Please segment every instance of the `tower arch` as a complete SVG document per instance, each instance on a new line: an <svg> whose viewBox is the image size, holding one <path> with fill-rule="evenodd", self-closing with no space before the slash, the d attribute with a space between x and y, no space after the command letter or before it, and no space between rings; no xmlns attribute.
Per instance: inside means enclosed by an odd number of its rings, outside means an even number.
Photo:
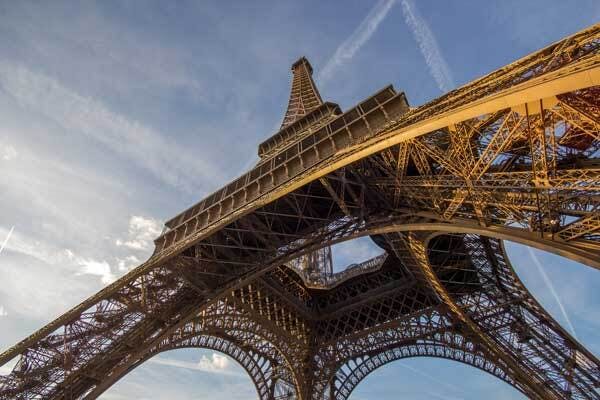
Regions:
<svg viewBox="0 0 600 400"><path fill-rule="evenodd" d="M340 400L346 400L350 398L354 390L369 376L381 368L393 363L410 358L438 358L460 363L480 370L520 390L500 367L479 355L459 346L453 346L447 343L424 342L417 344L406 345L389 349L371 356L366 355L349 360L343 365L339 367L329 383L325 393L325 398Z"/></svg>
<svg viewBox="0 0 600 400"><path fill-rule="evenodd" d="M333 369L329 367L329 378L319 386L315 396L327 395L331 398L347 398L354 388L372 371L382 365L397 359L414 356L431 356L450 359L477 367L505 381L531 398L585 398L595 391L600 371L598 360L559 325L530 294L515 273L501 240L470 233L423 232L419 238L412 230L408 233L392 233L386 228L396 254L416 274L430 274L429 280L438 285L434 287L444 306L426 321L421 317L402 319L381 327L377 331L334 343L335 349L324 353L322 365L336 365ZM502 353L500 357L489 354L490 345L499 348ZM463 312L462 316L455 311L458 306ZM342 371L352 364L349 372ZM478 361L487 359L487 365ZM536 382L545 382L541 388Z"/></svg>
<svg viewBox="0 0 600 400"><path fill-rule="evenodd" d="M276 345L269 341L270 333L265 330L254 330L255 325L251 327L223 329L222 327L211 327L209 321L203 319L202 324L203 328L200 332L190 328L196 322L191 322L172 335L164 339L156 346L148 351L141 358L129 363L128 367L118 374L110 376L104 379L101 386L95 387L94 396L99 395L137 368L155 356L172 350L197 348L217 351L230 357L234 360L246 371L256 390L259 399L271 399L278 393L290 391L294 394L295 387L294 372L290 367L286 354L282 353ZM243 323L244 318L242 317L237 320Z"/></svg>

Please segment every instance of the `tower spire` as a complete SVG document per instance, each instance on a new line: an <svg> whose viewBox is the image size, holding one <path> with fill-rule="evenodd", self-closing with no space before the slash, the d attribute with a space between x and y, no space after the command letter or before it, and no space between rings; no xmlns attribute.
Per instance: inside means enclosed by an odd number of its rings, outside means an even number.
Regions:
<svg viewBox="0 0 600 400"><path fill-rule="evenodd" d="M312 78L312 67L306 57L300 57L292 66L293 77L290 96L288 106L280 129L283 129L298 119L312 111L323 103L318 90Z"/></svg>

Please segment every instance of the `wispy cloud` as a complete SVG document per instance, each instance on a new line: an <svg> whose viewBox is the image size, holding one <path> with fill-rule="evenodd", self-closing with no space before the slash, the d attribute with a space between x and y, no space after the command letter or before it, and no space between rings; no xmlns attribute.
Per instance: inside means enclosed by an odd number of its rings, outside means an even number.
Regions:
<svg viewBox="0 0 600 400"><path fill-rule="evenodd" d="M427 66L437 85L442 92L446 92L452 90L455 86L451 72L439 48L436 38L426 22L420 15L417 8L411 0L401 0L401 6L405 22L411 31L425 60Z"/></svg>
<svg viewBox="0 0 600 400"><path fill-rule="evenodd" d="M20 65L3 62L0 65L0 87L17 101L20 105L51 119L71 134L83 134L97 142L101 143L116 153L152 173L155 177L172 186L188 191L193 190L196 182L219 182L224 179L219 170L196 154L175 143L168 140L165 135L138 121L129 119L124 115L112 111L102 102L79 94L51 77L33 71Z"/></svg>
<svg viewBox="0 0 600 400"><path fill-rule="evenodd" d="M394 4L396 0L380 0L371 10L357 28L336 50L334 54L328 61L325 66L321 71L319 75L319 80L323 82L327 81L333 74L337 68L348 62L371 37L376 31L381 22L383 21L391 8Z"/></svg>
<svg viewBox="0 0 600 400"><path fill-rule="evenodd" d="M439 385L443 386L451 390L460 392L464 392L464 389L452 384L443 381L437 378L432 375L421 370L408 365L401 364L401 367L405 368L434 382ZM450 399L450 397L446 397L444 398ZM434 393L429 393L434 395Z"/></svg>
<svg viewBox="0 0 600 400"><path fill-rule="evenodd" d="M570 330L575 338L577 339L576 332L568 314L566 310L551 281L546 273L534 251L528 246L528 251L537 268L545 283L557 303L562 314L569 327Z"/></svg>
<svg viewBox="0 0 600 400"><path fill-rule="evenodd" d="M128 239L117 239L115 242L116 245L126 247L133 250L148 250L152 248L154 239L160 235L163 225L160 221L152 218L148 218L141 216L132 216L129 222Z"/></svg>
<svg viewBox="0 0 600 400"><path fill-rule="evenodd" d="M229 358L223 355L216 353L212 353L210 357L204 355L197 363L168 358L157 356L150 359L149 362L162 365L173 367L186 369L218 374L233 375L239 375L241 374L233 369Z"/></svg>
<svg viewBox="0 0 600 400"><path fill-rule="evenodd" d="M0 158L5 161L9 161L14 159L17 157L18 153L14 147L15 146L9 145L2 146L0 150Z"/></svg>
<svg viewBox="0 0 600 400"><path fill-rule="evenodd" d="M79 263L82 268L81 273L84 274L94 275L98 276L103 284L109 284L115 280L116 278L115 274L112 273L110 266L106 261L102 261L90 259L82 259Z"/></svg>
<svg viewBox="0 0 600 400"><path fill-rule="evenodd" d="M117 268L111 268L111 263L102 259L97 259L79 254L69 249L61 248L45 241L33 240L28 237L17 234L12 235L14 228L13 226L6 236L6 238L0 247L0 253L5 248L16 253L32 257L49 265L55 268L59 265L61 270L66 272L70 275L77 276L86 275L97 276L102 284L108 284L114 281L117 277L116 271L122 273L139 264L140 260L134 255L112 258ZM155 220L141 217L134 217L134 223L140 219L144 222ZM27 266L20 272L25 275ZM0 316L4 310L0 305ZM53 271L60 275L59 269ZM10 237L14 238L9 243ZM44 281L39 283L45 285ZM3 272L8 274L8 270ZM40 294L36 291L35 295ZM147 250L145 246L143 250Z"/></svg>
<svg viewBox="0 0 600 400"><path fill-rule="evenodd" d="M437 393L429 391L430 392L427 392L428 395L438 399L445 400L464 400L464 398L460 397L455 397L449 396L446 394L441 393Z"/></svg>
<svg viewBox="0 0 600 400"><path fill-rule="evenodd" d="M0 247L0 254L1 254L9 240L14 230L14 226L12 226L9 231L5 239Z"/></svg>
<svg viewBox="0 0 600 400"><path fill-rule="evenodd" d="M118 270L121 272L125 272L130 270L134 267L140 264L140 259L137 257L133 255L129 255L124 258L119 258L117 262Z"/></svg>
<svg viewBox="0 0 600 400"><path fill-rule="evenodd" d="M136 251L136 255L129 254L129 249L118 249L110 238L95 241L101 250L99 253L73 243L74 247L67 248L43 238L36 238L31 234L25 234L16 229L5 247L0 264L0 275L4 286L0 293L0 302L9 315L9 319L16 315L44 322L48 317L62 312L78 302L84 297L93 293L103 286L112 282L119 276L138 264L148 251ZM0 227L0 238L6 237L8 230ZM61 295L57 297L57 287L60 287Z"/></svg>

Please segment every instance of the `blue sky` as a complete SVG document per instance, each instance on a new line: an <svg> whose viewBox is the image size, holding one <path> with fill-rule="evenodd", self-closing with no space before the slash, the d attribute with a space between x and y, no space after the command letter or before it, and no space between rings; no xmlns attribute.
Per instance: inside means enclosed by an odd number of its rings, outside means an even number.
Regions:
<svg viewBox="0 0 600 400"><path fill-rule="evenodd" d="M291 63L304 54L310 59L323 98L339 103L344 110L389 83L406 92L410 103L415 106L600 20L600 4L596 1L473 1L451 2L403 0L371 2L363 0L338 2L305 1L237 2L90 1L77 3L0 1L0 245L8 238L0 256L0 347L6 348L146 259L152 251L152 239L160 233L162 222L243 172L256 161L257 144L276 131L287 105ZM210 351L169 351L136 370L104 394L102 399L255 399L254 386L235 362ZM521 277L542 304L598 356L600 347L596 332L600 329L600 274L590 268L511 244L508 249ZM415 359L398 361L375 372L354 392L351 399L521 399L515 390L476 369L441 360ZM361 261L373 251L367 246L347 246L336 252L341 259Z"/></svg>

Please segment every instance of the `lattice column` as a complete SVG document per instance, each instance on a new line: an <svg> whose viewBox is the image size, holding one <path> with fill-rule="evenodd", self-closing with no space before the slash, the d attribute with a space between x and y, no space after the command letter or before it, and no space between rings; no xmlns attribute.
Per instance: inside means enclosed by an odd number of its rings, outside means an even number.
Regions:
<svg viewBox="0 0 600 400"><path fill-rule="evenodd" d="M475 236L447 235L439 236L431 240L429 248L425 247L428 243L414 234L409 234L405 242L422 273L456 318L455 329L478 343L489 359L499 362L515 382L515 386L532 398L581 399L600 398L594 387L600 382L600 372L598 360L567 334L559 326L535 301L518 280L506 260L498 242ZM580 362L567 367L575 354L579 356Z"/></svg>
<svg viewBox="0 0 600 400"><path fill-rule="evenodd" d="M280 129L284 128L316 108L323 103L317 88L312 78L312 67L306 58L302 57L292 65L293 77L290 97L288 107L286 112Z"/></svg>

